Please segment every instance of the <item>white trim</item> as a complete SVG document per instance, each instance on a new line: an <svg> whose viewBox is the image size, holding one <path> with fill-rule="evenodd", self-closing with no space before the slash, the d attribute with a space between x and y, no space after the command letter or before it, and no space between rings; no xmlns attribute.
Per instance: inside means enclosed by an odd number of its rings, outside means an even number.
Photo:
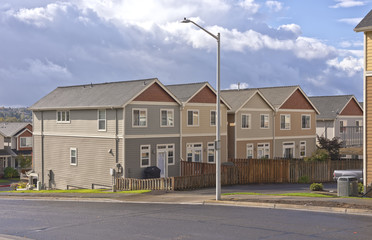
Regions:
<svg viewBox="0 0 372 240"><path fill-rule="evenodd" d="M170 108L170 109L161 108L163 109L160 109L160 127L163 128L170 128L174 127L175 123L175 118L174 109ZM167 125L162 125L162 111L166 111L167 115L166 113L167 120L166 118L167 124ZM172 112L173 119L171 120L173 121L173 125L168 125L168 114L170 112Z"/></svg>
<svg viewBox="0 0 372 240"><path fill-rule="evenodd" d="M106 132L107 130L107 113L106 109L98 109L97 112L97 130L101 132ZM104 129L100 129L99 127L101 126L99 124L101 120L104 120L105 124L104 125ZM104 119L100 119L100 115L99 112L102 111L104 110L105 117Z"/></svg>
<svg viewBox="0 0 372 240"><path fill-rule="evenodd" d="M365 32L364 34L364 50L363 48L364 54L364 62L363 91L363 125L364 123L363 132L363 177L364 193L366 193L367 187L367 143L366 145L367 137L367 120L366 122L367 106L366 102L367 96L367 88L366 90L367 85L366 82L367 76L372 76L372 71L366 71L367 69L367 58L366 60L367 54L367 45L366 47L367 41L367 37Z"/></svg>
<svg viewBox="0 0 372 240"><path fill-rule="evenodd" d="M302 140L302 141L299 142L299 157L302 158L307 157L307 141ZM305 154L304 156L301 156L301 146L305 146L305 152L304 150ZM302 144L303 143L305 144Z"/></svg>
<svg viewBox="0 0 372 240"><path fill-rule="evenodd" d="M262 95L260 91L256 90L241 106L235 111L238 112L239 112L243 107L244 106L252 99L255 94L258 94L266 103L274 112L275 110L275 109L271 103Z"/></svg>
<svg viewBox="0 0 372 240"><path fill-rule="evenodd" d="M249 141L260 140L264 140L271 141L272 139L271 135L270 137L260 137L244 138L236 138L236 142L241 141Z"/></svg>
<svg viewBox="0 0 372 240"><path fill-rule="evenodd" d="M39 133L34 133L33 136L47 136L64 137L72 137L89 138L97 138L112 139L116 139L116 135L105 135L107 136L101 135L83 135L59 133L46 133L44 132L43 134ZM119 140L120 139L124 138L124 136L118 136Z"/></svg>
<svg viewBox="0 0 372 240"><path fill-rule="evenodd" d="M198 107L202 106L203 107L216 107L216 103L187 103L187 106L191 106ZM225 104L220 104L223 105Z"/></svg>
<svg viewBox="0 0 372 240"><path fill-rule="evenodd" d="M252 143L247 143L246 146L246 154L245 155L247 159L249 159L248 156L248 150L252 150L252 156L251 157L253 160L254 156L254 144ZM250 145L250 147L247 146Z"/></svg>
<svg viewBox="0 0 372 240"><path fill-rule="evenodd" d="M293 150L293 156L291 157L295 158L296 154L295 156L295 147L296 149L295 142L293 141L289 142L283 142L282 145L282 157L286 157L284 156L285 152L285 148L286 150L285 146L284 148L285 144L292 144L294 146L290 148L294 149ZM290 145L286 145L288 146ZM286 147L288 148L290 147Z"/></svg>
<svg viewBox="0 0 372 240"><path fill-rule="evenodd" d="M151 145L146 144L144 145L140 145L140 168L143 168L151 166ZM142 154L143 152L146 153L148 152L149 156L148 154L148 165L143 165L142 162L143 158L142 160ZM148 147L148 149L144 150L143 151L142 147Z"/></svg>
<svg viewBox="0 0 372 240"><path fill-rule="evenodd" d="M343 118L348 119L363 119L363 115L353 115L355 116L349 115L338 115L338 119L345 119Z"/></svg>
<svg viewBox="0 0 372 240"><path fill-rule="evenodd" d="M306 136L285 136L279 137L277 136L274 138L279 139L304 139L304 138L306 139L315 138L315 140L317 135L306 135L308 136L304 135Z"/></svg>
<svg viewBox="0 0 372 240"><path fill-rule="evenodd" d="M279 109L276 111L281 112L303 112L316 113L316 112L315 110L303 109Z"/></svg>
<svg viewBox="0 0 372 240"><path fill-rule="evenodd" d="M32 136L28 136L30 137L19 137L19 148L32 148ZM31 139L31 146L22 146L21 142L22 144L22 138L26 138ZM26 141L27 143L27 140Z"/></svg>
<svg viewBox="0 0 372 240"><path fill-rule="evenodd" d="M372 76L372 71L365 71L365 77ZM366 67L365 68L366 70ZM364 108L363 107L363 109L364 109Z"/></svg>
<svg viewBox="0 0 372 240"><path fill-rule="evenodd" d="M146 128L148 125L148 117L147 108L132 108L132 128ZM141 111L145 111L146 115L146 124L144 126L138 125L134 125L134 111L139 111L139 115L138 124L140 124L140 115Z"/></svg>
<svg viewBox="0 0 372 240"><path fill-rule="evenodd" d="M215 146L215 142L207 142L207 163L215 163L216 161L216 155ZM209 150L213 150L213 162L210 162L209 159ZM210 145L211 143L211 147Z"/></svg>
<svg viewBox="0 0 372 240"><path fill-rule="evenodd" d="M70 110L56 110L56 123L59 124L70 124L71 122L71 115ZM66 119L66 114L68 111L69 120L67 121L65 120L64 122L63 120L59 121L58 120L58 113L61 112L61 119L62 117L62 112L65 112L65 117Z"/></svg>
<svg viewBox="0 0 372 240"><path fill-rule="evenodd" d="M77 148L70 148L70 165L75 166L77 166L78 162L78 153ZM72 156L72 151L75 151L75 163L73 163L71 162Z"/></svg>
<svg viewBox="0 0 372 240"><path fill-rule="evenodd" d="M256 157L259 158L258 153L259 150L259 145L263 145L263 147L260 147L261 148L263 149L263 157L259 157L261 158L265 157L265 151L268 147L269 152L268 157L269 160L270 158L270 150L271 150L270 146L270 142L259 142L261 143L257 143L257 153ZM269 146L264 146L266 145L267 145Z"/></svg>
<svg viewBox="0 0 372 240"><path fill-rule="evenodd" d="M240 116L241 116L240 121L241 119L240 125L240 129L251 129L251 114L247 113L241 113ZM247 116L248 118L248 127L244 127L242 126L243 124L243 116Z"/></svg>
<svg viewBox="0 0 372 240"><path fill-rule="evenodd" d="M291 114L280 114L280 128L278 129L283 130L287 130L285 131L291 130ZM289 116L289 128L282 128L282 116ZM286 122L283 123L286 125ZM286 120L286 117L285 118Z"/></svg>
<svg viewBox="0 0 372 240"><path fill-rule="evenodd" d="M182 134L182 137L212 137L214 136L215 138L216 134L214 133L192 133L188 134ZM221 133L221 136L227 136L227 133Z"/></svg>
<svg viewBox="0 0 372 240"><path fill-rule="evenodd" d="M186 162L188 159L188 155L187 157L188 153L188 145L191 145L192 154L191 158L192 156L192 162L195 162L195 146L196 144L200 144L202 146L198 147L197 146L197 150L200 150L200 161L198 162L202 163L203 161L203 143L201 142L198 142L194 143L186 143Z"/></svg>
<svg viewBox="0 0 372 240"><path fill-rule="evenodd" d="M153 138L167 138L176 137L180 137L180 134L155 134L151 135L127 135L126 134L125 139L132 139Z"/></svg>
<svg viewBox="0 0 372 240"><path fill-rule="evenodd" d="M311 128L311 124L312 126L311 121L311 115L309 114L301 114L301 130L310 130ZM303 116L308 116L309 118L309 126L310 124L309 128L303 128L302 120Z"/></svg>
<svg viewBox="0 0 372 240"><path fill-rule="evenodd" d="M23 133L27 131L32 134L32 131L31 131L25 127L25 129L23 131L16 135L14 135L14 137L18 137L23 134ZM1 133L0 134L1 135L3 136Z"/></svg>
<svg viewBox="0 0 372 240"><path fill-rule="evenodd" d="M131 101L129 105L156 105L163 106L161 105L166 106L177 106L180 105L175 102L165 102L149 101Z"/></svg>
<svg viewBox="0 0 372 240"><path fill-rule="evenodd" d="M199 127L200 123L200 113L198 109L188 109L187 112L187 127ZM193 111L191 112L193 112L194 115L194 112L197 112L197 119L198 123L196 126L194 123L194 117L192 117L193 124L191 125L189 125L189 112Z"/></svg>
<svg viewBox="0 0 372 240"><path fill-rule="evenodd" d="M242 108L238 111L242 112L243 111L248 111L253 112L251 111L264 112L273 112L273 110L271 109L253 108Z"/></svg>

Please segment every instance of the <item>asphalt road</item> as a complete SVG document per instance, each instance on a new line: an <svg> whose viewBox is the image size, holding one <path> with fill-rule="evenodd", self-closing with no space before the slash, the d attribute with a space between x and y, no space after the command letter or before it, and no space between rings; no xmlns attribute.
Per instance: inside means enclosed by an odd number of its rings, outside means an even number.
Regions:
<svg viewBox="0 0 372 240"><path fill-rule="evenodd" d="M372 235L372 217L308 212L272 209L249 208L245 207L169 204L143 204L75 202L0 199L0 234L0 239L5 235L19 236L34 239L160 239L172 239L176 240L191 239L274 239L296 240L307 239L370 239Z"/></svg>

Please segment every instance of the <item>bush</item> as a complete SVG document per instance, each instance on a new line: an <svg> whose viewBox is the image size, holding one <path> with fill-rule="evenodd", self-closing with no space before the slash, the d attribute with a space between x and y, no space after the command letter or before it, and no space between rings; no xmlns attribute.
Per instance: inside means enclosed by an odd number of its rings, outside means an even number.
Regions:
<svg viewBox="0 0 372 240"><path fill-rule="evenodd" d="M308 176L304 175L306 176L301 176L298 181L298 183L309 183L310 180Z"/></svg>
<svg viewBox="0 0 372 240"><path fill-rule="evenodd" d="M14 190L19 189L23 189L27 187L27 182L19 182L17 183L13 183L9 186Z"/></svg>
<svg viewBox="0 0 372 240"><path fill-rule="evenodd" d="M17 170L11 167L6 167L4 170L4 178L12 178L19 177L19 174Z"/></svg>
<svg viewBox="0 0 372 240"><path fill-rule="evenodd" d="M360 194L364 194L364 187L362 183L358 183L358 193Z"/></svg>
<svg viewBox="0 0 372 240"><path fill-rule="evenodd" d="M28 156L18 155L16 159L18 162L20 167L24 169L25 168L30 168L32 164L32 160L31 156Z"/></svg>
<svg viewBox="0 0 372 240"><path fill-rule="evenodd" d="M328 151L324 149L318 149L308 158L303 159L306 161L326 161L329 157Z"/></svg>
<svg viewBox="0 0 372 240"><path fill-rule="evenodd" d="M314 183L310 185L310 190L313 191L322 191L323 189L323 184L321 183Z"/></svg>

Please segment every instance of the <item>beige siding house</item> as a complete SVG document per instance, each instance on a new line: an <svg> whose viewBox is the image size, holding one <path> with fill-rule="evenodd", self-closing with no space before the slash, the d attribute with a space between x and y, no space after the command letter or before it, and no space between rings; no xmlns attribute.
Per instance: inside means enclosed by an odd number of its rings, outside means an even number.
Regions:
<svg viewBox="0 0 372 240"><path fill-rule="evenodd" d="M133 81L83 85L66 87L59 87L30 107L33 112L34 137L33 160L34 171L45 188L53 188L64 189L69 186L76 187L90 188L94 186L111 186L113 178L110 174L110 169L115 169L118 176L142 178L145 167L158 166L163 176L172 176L179 175L179 119L174 117L179 115L180 102L156 79L146 79Z"/></svg>
<svg viewBox="0 0 372 240"><path fill-rule="evenodd" d="M185 161L194 162L215 163L215 148L214 143L216 139L216 91L206 82L189 84L168 85L167 88L182 102L181 115L181 158ZM227 111L230 107L222 98L221 103L221 162L227 162Z"/></svg>
<svg viewBox="0 0 372 240"><path fill-rule="evenodd" d="M228 112L228 133L229 158L273 158L273 141L274 131L273 124L274 108L263 96L257 89L247 89L245 90L226 90L222 91L222 97L233 107Z"/></svg>

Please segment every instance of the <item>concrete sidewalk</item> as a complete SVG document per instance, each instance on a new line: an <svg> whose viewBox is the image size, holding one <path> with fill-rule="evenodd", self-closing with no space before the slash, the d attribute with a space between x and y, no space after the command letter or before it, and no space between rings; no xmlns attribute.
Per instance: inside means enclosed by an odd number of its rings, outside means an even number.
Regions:
<svg viewBox="0 0 372 240"><path fill-rule="evenodd" d="M246 207L255 207L311 211L354 214L368 215L372 216L372 198L327 198L305 197L282 196L262 195L223 195L220 201L215 201L215 188L188 191L154 191L142 194L121 194L117 193L103 194L77 193L39 193L36 191L32 193L10 193L0 192L0 198L44 200L73 201L115 202L138 203L178 204L185 204L224 205ZM243 192L253 192L270 193L274 194L278 193L301 192L310 192L306 186L298 185L251 185L223 187L222 193Z"/></svg>

